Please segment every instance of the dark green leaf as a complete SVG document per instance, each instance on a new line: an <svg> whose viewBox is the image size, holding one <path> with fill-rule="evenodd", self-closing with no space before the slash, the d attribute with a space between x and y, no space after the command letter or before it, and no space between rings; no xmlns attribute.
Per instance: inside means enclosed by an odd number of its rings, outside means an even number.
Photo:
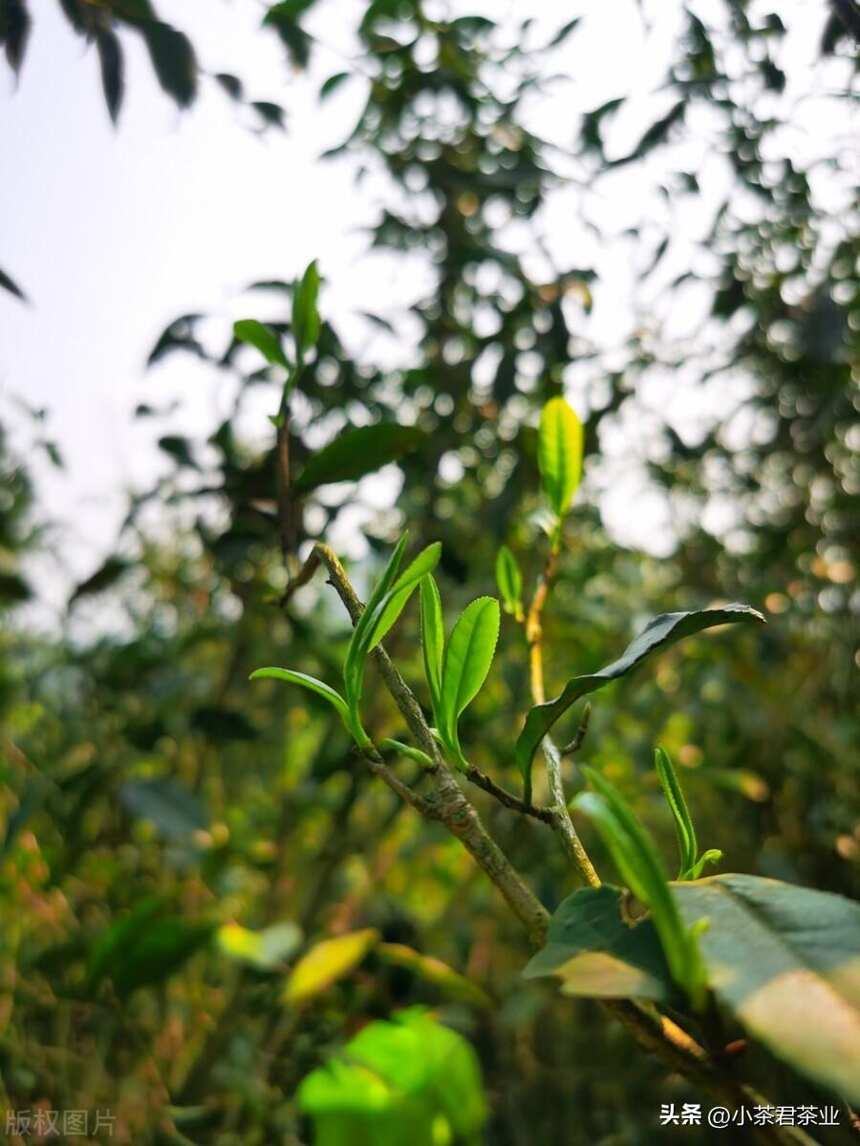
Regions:
<svg viewBox="0 0 860 1146"><path fill-rule="evenodd" d="M130 567L130 562L118 557L112 557L107 559L99 569L76 587L69 599L68 609L82 597L103 591L111 587Z"/></svg>
<svg viewBox="0 0 860 1146"><path fill-rule="evenodd" d="M25 294L15 281L0 268L0 288L1 288L11 293L23 301L28 301Z"/></svg>
<svg viewBox="0 0 860 1146"><path fill-rule="evenodd" d="M403 426L393 423L381 423L375 425L345 430L328 445L312 456L295 483L296 490L304 493L327 483L359 479L417 449L424 440L424 433L415 427Z"/></svg>
<svg viewBox="0 0 860 1146"><path fill-rule="evenodd" d="M170 25L156 20L140 22L139 28L145 40L160 86L181 107L188 107L195 98L197 86L197 67L192 45L186 36Z"/></svg>
<svg viewBox="0 0 860 1146"><path fill-rule="evenodd" d="M516 759L525 779L529 776L534 755L541 741L564 712L578 699L625 675L654 653L684 638L718 625L748 621L764 622L764 617L756 610L744 604L730 604L719 608L662 614L652 619L640 635L629 645L620 658L594 673L571 678L557 698L531 709L516 745Z"/></svg>
<svg viewBox="0 0 860 1146"><path fill-rule="evenodd" d="M111 29L99 27L95 33L95 42L98 55L104 96L111 120L116 123L124 95L124 57L118 37Z"/></svg>
<svg viewBox="0 0 860 1146"><path fill-rule="evenodd" d="M214 78L228 95L235 100L239 100L242 98L243 90L242 84L238 77L229 73L217 73Z"/></svg>
<svg viewBox="0 0 860 1146"><path fill-rule="evenodd" d="M1 0L0 5L0 41L4 46L6 57L11 68L17 73L23 61L31 28L31 20L24 0Z"/></svg>
<svg viewBox="0 0 860 1146"><path fill-rule="evenodd" d="M705 917L710 923L699 940L711 988L753 1035L801 1073L841 1095L847 1102L860 1103L860 904L839 896L750 875L722 874L698 881L672 884L673 895L688 926Z"/></svg>
<svg viewBox="0 0 860 1146"><path fill-rule="evenodd" d="M625 913L622 893L616 888L605 885L598 888L580 889L563 901L552 915L545 945L528 963L523 973L526 979L554 975L562 979L562 993L592 997L636 997L665 1000L672 995L671 978L654 924L648 917L633 922Z"/></svg>
<svg viewBox="0 0 860 1146"><path fill-rule="evenodd" d="M339 72L328 77L321 86L319 92L319 97L321 100L326 98L332 94L347 80L351 77L351 73L347 72Z"/></svg>
<svg viewBox="0 0 860 1146"><path fill-rule="evenodd" d="M193 456L190 443L187 438L176 435L162 436L158 441L159 448L169 455L178 465L196 469L200 468Z"/></svg>
<svg viewBox="0 0 860 1146"><path fill-rule="evenodd" d="M172 839L188 839L194 832L208 827L209 818L202 804L192 792L170 776L150 779L128 781L120 788L120 800L132 815L152 822L163 836Z"/></svg>
<svg viewBox="0 0 860 1146"><path fill-rule="evenodd" d="M269 101L253 101L250 106L257 112L268 126L284 129L285 125L284 116L284 109L279 105Z"/></svg>

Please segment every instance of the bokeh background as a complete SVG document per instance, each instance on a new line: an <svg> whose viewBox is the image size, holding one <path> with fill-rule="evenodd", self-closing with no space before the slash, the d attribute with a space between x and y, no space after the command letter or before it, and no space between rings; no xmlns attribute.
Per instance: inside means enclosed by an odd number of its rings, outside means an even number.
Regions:
<svg viewBox="0 0 860 1146"><path fill-rule="evenodd" d="M738 598L766 612L767 629L701 637L598 696L581 756L620 785L671 856L672 828L650 767L652 745L662 742L680 764L704 845L722 847L729 867L857 896L860 855L857 730L858 346L860 338L856 4L822 0L535 4L322 0L190 4L142 0L3 0L2 207L0 318L2 663L0 1073L7 1108L112 1108L117 1141L228 1143L309 1142L295 1085L370 1019L425 1002L470 1039L481 1059L492 1144L678 1141L656 1125L659 1104L697 1097L647 1059L596 1008L519 979L528 952L513 922L458 844L405 810L356 763L341 727L304 694L246 682L253 667L278 662L335 681L347 634L339 603L319 580L279 608L285 577L275 524L273 430L278 378L231 335L235 318L262 318L289 338L290 288L311 258L320 260L323 337L293 403L293 455L298 466L344 427L392 419L423 431L419 447L359 480L314 489L302 505L301 546L323 535L343 554L362 589L404 525L415 543L444 541L440 578L449 618L477 593L493 592L495 552L510 544L532 582L542 565L535 425L545 399L564 393L586 423L587 466L547 624L549 689L614 657L650 614ZM293 1019L281 996L286 965L250 968L211 936L231 921L248 928L295 924L300 948L364 927L444 960L494 999L492 1008L370 957ZM473 761L514 787L511 742L529 701L521 634L507 625L489 684L464 720ZM494 833L550 909L576 885L553 838L474 794ZM167 947L132 969L115 950L108 974L92 972L128 918L154 902ZM801 1102L809 1090L757 1050L744 1067L784 1102ZM386 642L408 677L421 681L414 609ZM380 737L400 729L392 704L371 688L367 724Z"/></svg>

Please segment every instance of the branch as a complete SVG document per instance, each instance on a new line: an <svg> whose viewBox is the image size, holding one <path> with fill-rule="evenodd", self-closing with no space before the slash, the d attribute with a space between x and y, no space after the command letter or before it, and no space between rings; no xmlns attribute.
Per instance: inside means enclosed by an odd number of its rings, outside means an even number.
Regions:
<svg viewBox="0 0 860 1146"><path fill-rule="evenodd" d="M542 945L550 918L548 913L486 830L478 814L441 758L438 747L416 698L380 644L373 652L385 684L418 744L433 761L433 768L424 773L432 779L433 789L431 795L420 797L395 777L383 762L371 758L371 764L386 783L393 787L392 780L404 790L401 794L428 819L441 822L457 837L502 894L512 911L524 927L533 946ZM355 623L363 608L338 558L328 546L319 544L314 548L329 574L329 579Z"/></svg>

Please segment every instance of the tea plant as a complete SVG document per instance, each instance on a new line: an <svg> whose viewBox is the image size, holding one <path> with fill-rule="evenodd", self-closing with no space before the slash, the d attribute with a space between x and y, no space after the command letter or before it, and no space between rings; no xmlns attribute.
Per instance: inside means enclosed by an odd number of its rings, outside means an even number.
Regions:
<svg viewBox="0 0 860 1146"><path fill-rule="evenodd" d="M569 802L561 761L580 747L589 720L586 707L576 738L563 749L554 740L557 723L578 700L625 675L668 646L718 625L765 622L760 613L744 603L662 614L652 619L616 660L598 670L570 677L556 696L546 699L542 618L558 573L567 517L581 480L583 432L578 417L564 399L554 398L542 409L538 436L538 457L545 502L546 560L530 601L523 600L524 579L514 552L504 546L497 555L496 576L504 610L522 629L529 661L532 705L512 731L513 751L491 777L471 764L460 734L459 717L479 693L491 669L500 626L499 602L479 596L462 611L446 639L442 597L433 575L442 550L437 542L426 547L402 569L408 536L402 535L364 607L331 548L318 543L290 581L287 596L323 565L354 625L342 668L342 690L293 670L269 666L255 671L253 679L278 679L307 689L331 703L370 769L424 817L442 822L459 839L498 888L538 951L526 969L527 976L555 975L564 993L601 998L612 1014L626 1024L640 1044L732 1106L755 1105L762 1101L727 1067L720 1008L734 1015L751 1035L799 1071L850 1103L860 1100L860 906L843 898L749 875L721 874L702 878L705 867L723 857L715 847L701 853L691 813L668 753L657 747L655 765L680 845L678 878L671 882L655 843L624 798L598 770L582 768L588 787ZM556 833L573 867L588 886L565 899L551 918L483 825L463 783L477 784L507 808L537 820ZM423 693L433 720L380 644L408 604L418 588L424 674ZM375 740L364 724L362 705L365 670L372 656L406 724L404 738ZM601 836L627 891L603 883L579 836L572 816L588 816ZM772 1141L811 1141L799 1128L773 1125L762 1129ZM421 765L419 782L406 782L391 759L399 755ZM541 753L548 803L535 803L535 759ZM348 462L358 431L350 431L328 448ZM500 781L514 766L520 772L521 793L514 793Z"/></svg>

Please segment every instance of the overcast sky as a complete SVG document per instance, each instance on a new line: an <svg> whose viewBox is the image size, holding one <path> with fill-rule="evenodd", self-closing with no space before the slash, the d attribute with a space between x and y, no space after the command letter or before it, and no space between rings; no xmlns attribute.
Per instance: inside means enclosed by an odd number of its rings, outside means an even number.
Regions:
<svg viewBox="0 0 860 1146"><path fill-rule="evenodd" d="M349 85L321 109L315 97L320 78L344 67L356 10L354 0L325 0L316 28L323 43L310 77L290 77L278 38L259 29L263 7L248 0L228 4L205 0L160 0L159 13L189 34L207 72L232 71L244 80L249 98L277 100L287 108L289 131L258 134L247 115L211 82L201 82L201 96L190 111L180 113L156 86L144 49L132 34L122 37L129 56L127 93L118 128L111 126L99 87L95 55L68 28L55 2L34 4L34 31L18 84L0 67L0 153L4 157L0 194L0 267L15 277L33 301L27 308L0 291L0 400L5 416L16 395L49 411L49 431L60 443L67 466L61 474L36 461L46 511L69 526L63 552L72 576L86 576L105 556L124 506L124 490L145 485L163 462L153 446L153 425L131 419L136 403L184 399L170 432L210 429L229 396L198 363L182 355L147 375L144 362L160 330L178 314L200 311L229 319L256 312L241 291L252 280L292 277L317 257L327 282L323 309L341 327L356 309L390 313L421 286L420 267L368 253L361 227L372 220L380 188L372 181L356 186L352 162L319 163L319 152L343 139L365 94ZM587 5L590 25L584 51L574 36L556 64L576 81L530 111L542 135L570 143L574 109L592 107L633 87L645 103L662 79L681 7L663 3L645 54L640 10L634 0L613 0L613 4ZM628 248L621 242L589 250L595 240L575 225L569 202L559 195L546 214L555 259L562 267L599 260L604 278L589 334L609 344L623 322L632 280ZM793 0L795 36L790 49L800 66L815 47L824 0ZM630 182L606 197L605 208L619 233L641 208ZM620 484L605 508L621 533L642 541L628 511L630 490ZM501 17L520 8L497 2L457 2L453 8ZM541 0L529 8L546 29L556 26L560 6L553 0ZM678 215L676 257L684 263L684 231L694 234L702 221ZM632 451L647 422L625 428ZM642 126L634 113L625 130L632 141Z"/></svg>

